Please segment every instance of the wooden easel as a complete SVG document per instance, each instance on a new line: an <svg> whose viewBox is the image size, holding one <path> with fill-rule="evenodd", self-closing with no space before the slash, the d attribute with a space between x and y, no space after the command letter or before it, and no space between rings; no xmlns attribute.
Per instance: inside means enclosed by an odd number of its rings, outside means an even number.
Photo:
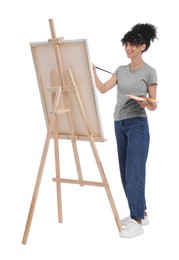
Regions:
<svg viewBox="0 0 179 260"><path fill-rule="evenodd" d="M53 73L51 75L51 87L50 89L53 100L53 106L49 123L45 142L41 159L33 194L24 232L22 244L26 244L28 237L36 204L37 199L41 181L46 160L49 146L51 138L54 138L55 158L56 172L56 176L53 180L56 184L57 193L58 219L61 224L63 221L62 212L61 189L61 183L65 183L78 184L81 186L87 185L103 187L105 188L106 192L119 232L122 230L122 227L114 201L100 160L96 147L95 142L90 130L85 114L78 90L73 77L72 71L69 68L69 77L71 80L72 86L66 86L63 77L63 68L59 49L57 47L60 42L61 38L57 38L56 35L53 20L49 18L49 22L51 33L52 39L48 40L56 44L56 48L54 44L56 56L58 63L58 71L62 77L62 81L63 85L59 86ZM76 100L83 122L87 132L88 137L100 175L102 180L101 182L87 181L83 179L77 147L75 138L74 137L74 131L70 111L70 105L68 101L67 91L73 91L74 96ZM78 180L70 179L62 179L60 176L60 166L58 137L57 126L57 118L61 113L66 113L71 136L72 147L76 164L78 176ZM65 96L65 108L59 110L58 108L62 91Z"/></svg>

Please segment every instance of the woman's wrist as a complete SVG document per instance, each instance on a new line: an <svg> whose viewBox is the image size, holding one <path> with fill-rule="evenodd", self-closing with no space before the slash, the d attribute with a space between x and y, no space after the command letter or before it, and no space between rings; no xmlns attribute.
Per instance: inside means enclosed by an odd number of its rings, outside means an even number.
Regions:
<svg viewBox="0 0 179 260"><path fill-rule="evenodd" d="M157 104L155 103L148 102L147 109L151 111L152 111L156 110L157 106Z"/></svg>

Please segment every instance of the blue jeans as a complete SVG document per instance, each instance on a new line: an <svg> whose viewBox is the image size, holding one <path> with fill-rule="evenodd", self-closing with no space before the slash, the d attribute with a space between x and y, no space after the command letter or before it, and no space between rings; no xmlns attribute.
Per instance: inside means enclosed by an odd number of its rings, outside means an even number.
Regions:
<svg viewBox="0 0 179 260"><path fill-rule="evenodd" d="M127 198L130 211L131 218L138 219L144 219L144 212L146 209L145 188L146 166L147 157L148 153L149 143L150 136L149 135L148 121L146 117L138 117L117 121L114 122L118 153L119 164L122 184Z"/></svg>

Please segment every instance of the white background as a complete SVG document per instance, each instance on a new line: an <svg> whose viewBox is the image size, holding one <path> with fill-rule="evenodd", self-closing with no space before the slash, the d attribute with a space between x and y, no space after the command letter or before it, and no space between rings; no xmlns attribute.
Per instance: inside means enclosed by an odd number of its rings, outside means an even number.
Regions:
<svg viewBox="0 0 179 260"><path fill-rule="evenodd" d="M106 1L58 0L33 0L29 1L19 0L5 0L0 9L0 31L1 35L0 48L0 100L1 122L0 135L1 139L0 146L1 159L0 166L0 258L5 260L14 259L22 260L43 259L63 260L82 259L153 259L157 257L169 259L178 259L177 243L179 230L178 225L178 152L179 141L178 136L178 63L178 16L177 1L173 0L167 1L122 1L114 0ZM48 20L54 18L57 36L67 39L88 38L91 60L97 66L112 71L118 66L129 62L120 41L123 36L134 24L146 22L152 23L158 27L158 38L143 57L146 62L157 69L158 77L158 97L159 103L157 111L148 113L151 136L150 151L147 166L147 184L146 188L150 225L144 228L145 235L132 239L124 239L120 238L107 197L103 188L91 187L82 187L66 184L62 185L64 224L59 224L57 220L56 195L55 184L50 180L55 176L53 152L53 143L50 147L27 245L22 245L21 242L35 182L46 133L44 118L29 43L35 41L45 41L51 37ZM120 181L113 127L113 112L116 100L116 89L104 95L97 92L104 132L108 142L96 144L120 217L125 217L129 212ZM79 150L84 177L93 180L99 176L89 145L82 141L79 145ZM63 177L73 176L77 177L70 143L63 140L60 144L61 168ZM103 82L111 75L98 71Z"/></svg>

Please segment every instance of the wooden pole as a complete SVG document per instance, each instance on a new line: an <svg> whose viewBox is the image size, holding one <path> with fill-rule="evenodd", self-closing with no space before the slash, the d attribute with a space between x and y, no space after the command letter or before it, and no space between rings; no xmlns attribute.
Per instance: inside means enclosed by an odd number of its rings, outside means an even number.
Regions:
<svg viewBox="0 0 179 260"><path fill-rule="evenodd" d="M85 127L86 127L89 138L89 140L93 153L95 159L103 182L105 184L107 183L107 181L103 167L98 153L96 147L95 143L91 134L90 128L89 128L87 120L85 114L80 96L78 92L77 85L76 87L76 91L74 92L81 116ZM107 195L108 198L111 206L117 226L119 230L119 233L122 229L122 227L117 210L113 199L112 194L110 190L109 185L104 185ZM69 68L69 74L72 82L75 86L75 83L72 72Z"/></svg>
<svg viewBox="0 0 179 260"><path fill-rule="evenodd" d="M56 38L56 34L55 30L54 23L53 19L49 19L49 24L51 33L52 39L55 39Z"/></svg>
<svg viewBox="0 0 179 260"><path fill-rule="evenodd" d="M57 117L55 118L54 127L54 132L53 130L54 136L54 142L55 158L56 174L56 178L60 178L60 168L59 151L58 137L57 126ZM61 224L63 221L62 210L62 206L61 189L61 183L56 182L58 183L56 183L57 197L57 201L58 215L58 219Z"/></svg>
<svg viewBox="0 0 179 260"><path fill-rule="evenodd" d="M50 121L46 138L42 155L38 173L36 181L30 207L28 216L27 220L23 237L22 244L26 244L27 242L28 237L31 225L34 212L38 195L40 187L40 185L42 177L45 164L49 146L50 141L56 115L55 114L55 113L57 109L61 93L62 88L60 87L58 91L56 93L54 104Z"/></svg>
<svg viewBox="0 0 179 260"><path fill-rule="evenodd" d="M82 172L80 162L77 146L76 139L75 141L73 137L74 135L74 130L71 113L69 112L67 115L67 120L70 133L71 137L72 137L71 140L72 147L75 160L78 177L79 180L83 180ZM58 72L62 79L62 85L64 86L66 85L65 82L64 74L61 57L60 52L60 45L59 47L57 43L54 47L55 47L56 60L58 65ZM56 38L56 34L55 30L54 23L53 19L49 19L50 30L51 32L52 40L55 40ZM65 106L66 108L70 108L70 111L72 110L68 101L68 97L66 92L64 90L64 98ZM80 184L80 186L84 186L82 185Z"/></svg>

